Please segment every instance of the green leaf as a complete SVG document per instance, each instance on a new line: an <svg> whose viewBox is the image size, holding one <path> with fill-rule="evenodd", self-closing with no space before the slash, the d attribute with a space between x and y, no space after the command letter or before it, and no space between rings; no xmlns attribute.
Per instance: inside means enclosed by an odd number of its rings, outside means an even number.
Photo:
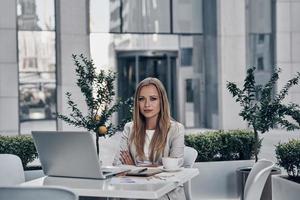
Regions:
<svg viewBox="0 0 300 200"><path fill-rule="evenodd" d="M130 104L132 104L132 101L126 100L124 101L120 99L115 100L115 90L114 88L117 75L115 72L108 70L109 71L101 70L97 71L93 61L89 59L82 54L78 55L73 54L72 57L74 62L75 68L76 77L77 77L76 83L84 97L88 113L84 113L78 106L72 98L72 94L69 92L66 93L68 107L70 114L68 115L57 113L57 117L67 123L76 127L81 127L91 131L95 132L97 137L99 136L104 137L104 135L98 135L98 127L105 125L108 129L108 136L113 135L119 129L124 126L125 122L129 121L131 119L126 119L116 125L111 123L111 119L112 115L116 112L123 106L128 107L128 112L131 112L130 108ZM98 114L101 120L94 120Z"/></svg>
<svg viewBox="0 0 300 200"><path fill-rule="evenodd" d="M253 67L247 70L247 74L244 80L243 88L238 88L236 84L229 82L227 84L227 88L232 95L236 102L239 103L242 108L239 114L248 124L251 127L255 130L264 133L277 126L280 126L288 130L300 129L300 110L297 104L290 103L287 105L283 103L284 100L292 86L298 85L300 77L300 73L298 72L295 77L287 81L283 88L276 95L276 88L277 82L279 78L280 69L274 71L269 81L264 86L256 85L254 73L256 69Z"/></svg>

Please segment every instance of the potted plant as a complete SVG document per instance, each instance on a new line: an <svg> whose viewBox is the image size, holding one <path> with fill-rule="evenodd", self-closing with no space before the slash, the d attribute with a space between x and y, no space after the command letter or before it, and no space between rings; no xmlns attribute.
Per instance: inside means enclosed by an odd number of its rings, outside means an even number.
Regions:
<svg viewBox="0 0 300 200"><path fill-rule="evenodd" d="M31 136L32 135L27 135L5 136L1 136L0 134L0 154L10 154L17 155L21 160L24 170L25 177L25 181L28 181L33 179L36 178L44 176L43 170L42 169L40 165L37 165L33 163L32 162L37 158L38 154L35 147L34 142Z"/></svg>
<svg viewBox="0 0 300 200"><path fill-rule="evenodd" d="M227 88L237 103L239 103L242 109L239 114L248 124L253 129L255 138L254 153L255 151L255 161L259 160L258 159L260 141L258 133L264 133L277 126L280 126L289 130L299 129L300 119L300 114L299 105L292 103L288 104L284 104L283 101L287 95L290 88L299 83L300 73L298 72L296 76L289 80L287 82L281 90L277 94L276 89L276 84L279 77L280 69L275 70L272 74L270 79L264 86L256 85L255 78L255 68L254 67L247 69L247 74L242 88L239 88L236 83L230 82L227 83ZM240 171L242 178L245 181L250 169L246 170L242 169ZM270 178L267 182L264 190L271 190ZM272 174L276 174L280 173L280 169L274 169ZM263 196L267 194L272 192L263 192ZM294 121L288 120L288 118L294 119ZM266 195L271 197L271 194Z"/></svg>
<svg viewBox="0 0 300 200"><path fill-rule="evenodd" d="M259 86L255 84L255 78L254 73L255 69L254 67L247 70L247 75L244 80L244 84L242 89L238 88L236 84L232 82L227 82L227 88L232 95L235 100L241 105L242 109L239 114L243 119L243 120L247 121L248 125L253 128L254 133L256 142L254 146L255 156L256 162L258 158L258 147L260 139L257 132L264 133L277 126L278 125L283 127L289 130L299 129L300 119L300 108L297 104L291 103L287 105L283 103L283 101L287 95L289 90L293 85L297 85L299 81L300 77L299 71L296 76L288 81L282 89L276 94L276 83L279 78L279 74L280 70L275 70L267 84L263 86ZM295 123L287 119L288 116L295 120Z"/></svg>
<svg viewBox="0 0 300 200"><path fill-rule="evenodd" d="M82 127L90 131L95 133L97 154L99 155L99 137L112 136L116 131L120 130L129 119L123 119L118 125L114 125L111 120L112 115L116 112L123 106L127 105L130 112L131 110L132 99L128 99L124 101L115 98L114 82L116 78L116 73L109 70L107 71L101 70L97 74L93 61L82 55L82 54L78 56L73 54L72 56L76 67L77 83L76 83L85 98L85 102L87 107L87 113L85 116L72 99L72 95L70 92L66 92L67 102L71 111L70 115L68 116L58 113L57 117L69 124L78 127Z"/></svg>
<svg viewBox="0 0 300 200"><path fill-rule="evenodd" d="M282 167L287 171L287 175L274 176L272 178L273 190L273 194L274 200L285 199L299 199L300 193L300 140L293 139L288 142L284 143L280 143L276 146L275 150L276 154L276 157L278 161L278 165Z"/></svg>
<svg viewBox="0 0 300 200"><path fill-rule="evenodd" d="M27 169L27 164L33 161L37 156L38 155L32 138L30 135L26 135L8 136L1 136L0 134L0 154L12 154L16 155L21 159L22 163L24 169Z"/></svg>
<svg viewBox="0 0 300 200"><path fill-rule="evenodd" d="M193 167L198 169L201 173L192 180L192 186L193 195L200 199L237 199L240 195L240 191L238 179L238 175L235 171L239 168L253 165L254 160L249 160L254 157L253 147L255 142L253 131L249 130L219 130L215 131L207 131L204 133L190 133L185 136L185 144L196 149L198 153L197 159Z"/></svg>
<svg viewBox="0 0 300 200"><path fill-rule="evenodd" d="M204 134L191 134L185 135L185 145L192 147L197 150L198 154L197 159L196 157L196 162L223 161L240 160L248 160L253 158L254 154L253 147L255 142L253 134L253 131L247 130L226 130L228 131L220 130L216 131L209 131Z"/></svg>

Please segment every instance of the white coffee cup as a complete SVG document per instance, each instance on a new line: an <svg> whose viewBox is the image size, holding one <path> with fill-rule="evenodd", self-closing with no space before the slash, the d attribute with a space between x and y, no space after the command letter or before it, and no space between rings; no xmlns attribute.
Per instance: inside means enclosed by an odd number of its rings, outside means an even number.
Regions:
<svg viewBox="0 0 300 200"><path fill-rule="evenodd" d="M171 170L179 169L183 163L183 159L181 158L164 157L163 157L162 160L162 162L164 169Z"/></svg>

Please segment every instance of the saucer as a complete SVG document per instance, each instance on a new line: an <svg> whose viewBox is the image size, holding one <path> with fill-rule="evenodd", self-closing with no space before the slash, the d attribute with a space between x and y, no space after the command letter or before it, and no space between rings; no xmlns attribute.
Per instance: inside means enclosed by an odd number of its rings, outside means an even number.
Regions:
<svg viewBox="0 0 300 200"><path fill-rule="evenodd" d="M180 168L168 169L163 168L162 170L165 172L175 172L183 170L182 169L182 167L178 167Z"/></svg>

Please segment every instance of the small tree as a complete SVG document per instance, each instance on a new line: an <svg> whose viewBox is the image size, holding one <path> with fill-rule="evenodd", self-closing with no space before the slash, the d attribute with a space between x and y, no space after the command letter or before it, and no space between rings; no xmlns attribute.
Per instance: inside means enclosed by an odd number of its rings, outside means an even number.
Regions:
<svg viewBox="0 0 300 200"><path fill-rule="evenodd" d="M106 73L103 69L97 74L93 61L86 58L82 54L78 56L73 54L72 56L76 67L77 85L80 89L85 98L85 102L87 106L87 115L85 116L80 110L77 105L71 98L72 94L70 92L66 92L67 102L71 111L70 117L62 114L57 114L57 117L61 119L67 123L73 125L77 127L82 127L86 129L95 133L96 139L96 143L97 153L99 156L99 137L111 136L118 130L120 130L129 119L124 119L120 124L116 125L112 124L111 118L112 114L118 111L122 105L123 106L128 105L129 110L131 111L131 106L132 100L128 98L125 102L118 98L114 103L115 92L114 87L114 82L116 78L116 73L109 70Z"/></svg>
<svg viewBox="0 0 300 200"><path fill-rule="evenodd" d="M258 136L258 132L264 133L277 125L281 126L289 130L299 129L300 119L300 108L297 104L291 103L287 105L283 104L282 102L287 95L289 90L293 85L297 85L299 81L300 77L299 71L296 76L288 81L282 89L277 94L275 91L276 84L279 77L280 69L276 70L273 73L268 83L263 86L256 86L254 74L255 69L254 67L247 70L247 73L242 90L233 82L227 82L227 88L232 95L236 102L240 103L242 109L239 114L243 119L243 120L247 121L249 126L253 128L256 142L254 146L255 156L255 160L257 161L258 150L258 146L260 141ZM292 118L288 119L287 117Z"/></svg>

